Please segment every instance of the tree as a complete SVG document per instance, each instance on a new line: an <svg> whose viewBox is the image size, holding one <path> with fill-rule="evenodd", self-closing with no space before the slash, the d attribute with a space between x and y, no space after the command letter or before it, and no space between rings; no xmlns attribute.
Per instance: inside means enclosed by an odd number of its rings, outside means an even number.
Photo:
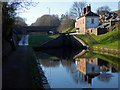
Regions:
<svg viewBox="0 0 120 90"><path fill-rule="evenodd" d="M15 23L15 17L17 13L16 12L16 11L22 9L20 10L24 10L28 9L29 6L34 6L34 3L32 2L25 2L24 0L21 2L2 2L0 3L2 6L2 40L5 40L9 42L10 43L14 42L12 40L11 42L12 34L12 30L14 29L12 29Z"/></svg>
<svg viewBox="0 0 120 90"><path fill-rule="evenodd" d="M38 18L36 22L31 25L33 26L59 26L60 22L58 15L43 15L42 17Z"/></svg>
<svg viewBox="0 0 120 90"><path fill-rule="evenodd" d="M103 7L98 7L97 10L97 14L100 15L104 15L108 13L108 11L109 13L111 9L107 6L101 6Z"/></svg>
<svg viewBox="0 0 120 90"><path fill-rule="evenodd" d="M70 27L74 27L75 20L72 19L68 13L64 14L66 15L61 15L61 23L59 27L58 26L58 31L61 32Z"/></svg>
<svg viewBox="0 0 120 90"><path fill-rule="evenodd" d="M15 17L15 25L23 26L27 26L26 22L24 21L26 20L20 17Z"/></svg>
<svg viewBox="0 0 120 90"><path fill-rule="evenodd" d="M70 10L70 15L73 19L77 19L76 18L81 16L82 14L83 16L83 9L86 5L86 2L74 2Z"/></svg>

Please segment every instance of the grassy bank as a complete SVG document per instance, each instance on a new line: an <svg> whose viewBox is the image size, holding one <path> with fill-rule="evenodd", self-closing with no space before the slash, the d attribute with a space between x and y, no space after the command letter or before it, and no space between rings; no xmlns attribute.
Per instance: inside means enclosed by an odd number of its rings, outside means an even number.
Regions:
<svg viewBox="0 0 120 90"><path fill-rule="evenodd" d="M29 50L29 54L31 63L31 67L32 73L31 71L32 77L32 87L35 88L43 88L41 89L45 88L43 86L44 84L42 82L42 77L44 77L44 75L41 75L38 68L38 63L36 61L36 56L39 55L37 56L42 55L36 52L35 53L33 49L32 48L32 47L39 46L43 43L49 40L57 37L59 35L47 35L41 34L37 34L35 35L30 35L29 38L29 48L28 46ZM45 58L44 56L43 58ZM47 81L46 82L47 84Z"/></svg>
<svg viewBox="0 0 120 90"><path fill-rule="evenodd" d="M118 57L113 56L109 55L101 54L93 52L90 52L90 51L86 53L80 57L77 58L81 59L79 58L83 59L81 58L88 58L93 59L98 58L108 62L115 65L120 65L120 58Z"/></svg>
<svg viewBox="0 0 120 90"><path fill-rule="evenodd" d="M90 35L98 42L94 44L93 44L91 40L85 35L77 35L78 37L83 39L89 46L102 48L106 48L110 49L108 48L113 49L120 49L119 45L120 41L119 39L120 37L120 31L116 30L115 30L108 32L108 33L96 36L97 35L91 34Z"/></svg>
<svg viewBox="0 0 120 90"><path fill-rule="evenodd" d="M29 63L31 67L30 66L31 74L32 78L30 79L32 80L31 83L32 86L30 87L35 88L40 88L44 89L43 86L42 80L42 76L40 75L39 70L37 66L36 58L33 50L31 46L28 46L29 62Z"/></svg>
<svg viewBox="0 0 120 90"><path fill-rule="evenodd" d="M74 28L70 31L72 32L76 32L76 29Z"/></svg>
<svg viewBox="0 0 120 90"><path fill-rule="evenodd" d="M93 44L91 40L85 35L75 35L82 39L90 46L94 45Z"/></svg>
<svg viewBox="0 0 120 90"><path fill-rule="evenodd" d="M61 32L63 33L72 32L76 32L76 29L72 27L70 27L65 30ZM73 28L73 29L72 30L72 28Z"/></svg>
<svg viewBox="0 0 120 90"><path fill-rule="evenodd" d="M93 58L99 58L106 61L111 63L115 65L119 65L120 63L120 58L112 56L101 54L97 54L91 58L95 59Z"/></svg>
<svg viewBox="0 0 120 90"><path fill-rule="evenodd" d="M119 45L120 41L119 37L120 39L120 31L116 30L115 30L108 32L108 33L96 36L97 35L91 34L91 36L98 42L95 44L92 45L94 46L100 47L111 48L116 49L120 49Z"/></svg>
<svg viewBox="0 0 120 90"><path fill-rule="evenodd" d="M68 28L63 31L62 32L62 33L66 33L72 28L70 27Z"/></svg>
<svg viewBox="0 0 120 90"><path fill-rule="evenodd" d="M49 40L56 38L58 35L47 35L41 34L38 34L34 35L30 35L29 38L29 45L32 47L40 46L40 45Z"/></svg>

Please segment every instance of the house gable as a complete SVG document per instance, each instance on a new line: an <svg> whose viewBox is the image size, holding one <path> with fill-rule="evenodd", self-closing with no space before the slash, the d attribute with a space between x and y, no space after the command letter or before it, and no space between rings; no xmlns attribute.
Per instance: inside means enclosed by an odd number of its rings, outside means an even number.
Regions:
<svg viewBox="0 0 120 90"><path fill-rule="evenodd" d="M88 9L84 9L84 15L80 16L81 17L77 18L76 22L75 27L78 33L83 34L88 33L88 30L86 30L90 28L94 28L98 27L99 23L99 15L98 15L91 11L91 7L89 6L85 7ZM85 10L86 10L86 11L85 12Z"/></svg>

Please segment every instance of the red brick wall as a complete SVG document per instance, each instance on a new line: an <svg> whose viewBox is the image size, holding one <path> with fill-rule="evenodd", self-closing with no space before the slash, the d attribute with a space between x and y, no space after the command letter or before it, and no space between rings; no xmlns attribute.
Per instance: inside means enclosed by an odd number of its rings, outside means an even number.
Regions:
<svg viewBox="0 0 120 90"><path fill-rule="evenodd" d="M79 59L79 61L77 63L77 70L78 70L84 74L85 76L86 74L86 61L83 57L83 59Z"/></svg>
<svg viewBox="0 0 120 90"><path fill-rule="evenodd" d="M86 22L85 17L81 17L83 18L78 19L76 28L79 28L79 33L81 34L85 34L86 24Z"/></svg>

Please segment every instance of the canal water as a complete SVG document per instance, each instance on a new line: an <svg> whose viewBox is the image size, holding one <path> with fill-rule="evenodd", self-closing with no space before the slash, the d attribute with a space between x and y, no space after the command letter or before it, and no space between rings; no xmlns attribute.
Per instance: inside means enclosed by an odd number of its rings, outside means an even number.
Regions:
<svg viewBox="0 0 120 90"><path fill-rule="evenodd" d="M37 57L46 76L49 84L51 88L118 88L119 86L119 70L120 58L112 56L108 56L108 55L94 53L92 52L88 52L84 50L74 49L72 50L68 48L63 48L61 49L55 49L43 50L39 52L36 52Z"/></svg>

